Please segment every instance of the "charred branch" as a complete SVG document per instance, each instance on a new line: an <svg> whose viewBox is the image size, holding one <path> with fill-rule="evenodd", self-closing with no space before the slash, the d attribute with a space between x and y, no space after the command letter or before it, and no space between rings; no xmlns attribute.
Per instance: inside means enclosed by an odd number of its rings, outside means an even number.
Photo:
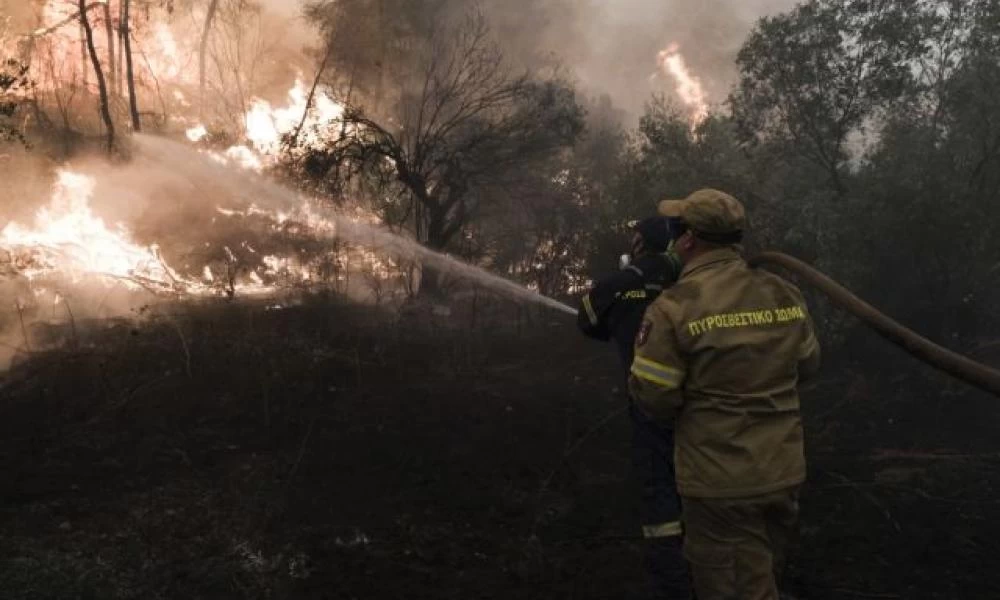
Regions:
<svg viewBox="0 0 1000 600"><path fill-rule="evenodd" d="M325 55L318 69L308 95L301 119L292 135L288 141L288 146L293 147L297 144L301 132L304 127L315 100L315 96L321 80L325 72L331 56L329 50Z"/></svg>

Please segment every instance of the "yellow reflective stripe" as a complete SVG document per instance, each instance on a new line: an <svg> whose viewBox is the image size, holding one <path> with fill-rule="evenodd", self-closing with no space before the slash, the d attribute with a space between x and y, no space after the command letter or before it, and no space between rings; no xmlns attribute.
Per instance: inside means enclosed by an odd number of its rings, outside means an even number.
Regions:
<svg viewBox="0 0 1000 600"><path fill-rule="evenodd" d="M590 298L590 294L586 294L583 299L583 305L586 312L589 320L592 326L596 326L599 324L599 320L591 302Z"/></svg>
<svg viewBox="0 0 1000 600"><path fill-rule="evenodd" d="M637 355L634 360L637 363L654 368L667 374L682 378L685 372L652 360L642 356Z"/></svg>
<svg viewBox="0 0 1000 600"><path fill-rule="evenodd" d="M661 538L679 536L683 533L680 521L673 521L651 525L646 525L642 527L643 535L644 538Z"/></svg>
<svg viewBox="0 0 1000 600"><path fill-rule="evenodd" d="M683 372L640 356L636 356L631 367L631 373L637 377L641 378L672 390L679 388L684 376Z"/></svg>

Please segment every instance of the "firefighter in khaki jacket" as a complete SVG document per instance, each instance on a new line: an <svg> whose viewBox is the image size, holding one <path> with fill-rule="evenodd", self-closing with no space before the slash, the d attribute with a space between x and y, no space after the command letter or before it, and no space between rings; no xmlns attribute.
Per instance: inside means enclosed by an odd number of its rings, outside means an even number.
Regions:
<svg viewBox="0 0 1000 600"><path fill-rule="evenodd" d="M739 247L746 221L742 203L720 191L707 189L696 192L685 200L661 202L660 213L676 220L685 230L673 246L684 264L680 279L648 308L638 337L628 386L639 407L658 421L675 426L675 458L678 490L682 498L686 557L690 562L697 600L778 600L777 579L783 566L784 553L798 520L798 491L806 476L802 428L797 384L818 371L820 352L804 299L797 287L766 271L750 268L742 258Z"/></svg>

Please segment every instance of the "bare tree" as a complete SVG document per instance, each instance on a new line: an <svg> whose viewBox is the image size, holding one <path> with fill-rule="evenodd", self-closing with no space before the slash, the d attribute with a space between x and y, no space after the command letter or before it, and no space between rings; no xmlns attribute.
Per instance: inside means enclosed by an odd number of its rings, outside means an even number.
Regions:
<svg viewBox="0 0 1000 600"><path fill-rule="evenodd" d="M141 132L141 122L138 107L135 84L132 50L131 45L130 8L130 0L122 0L121 38L122 42L121 48L125 56L126 70L126 82L128 91L130 112L133 131L137 132Z"/></svg>
<svg viewBox="0 0 1000 600"><path fill-rule="evenodd" d="M428 38L430 30L457 4L457 0L306 0L305 15L317 25L324 37L330 68L324 82L346 97L343 91L346 87L363 102L369 114L384 117L398 101L397 83L404 78L414 64L414 51Z"/></svg>
<svg viewBox="0 0 1000 600"><path fill-rule="evenodd" d="M108 61L108 67L110 82L110 91L111 95L116 96L118 92L118 81L114 74L114 65L116 64L115 55L114 32L110 6L110 2L103 2L103 15L107 41Z"/></svg>
<svg viewBox="0 0 1000 600"><path fill-rule="evenodd" d="M206 101L202 118L228 122L235 131L244 125L244 116L254 97L258 96L268 60L275 57L274 53L279 43L276 32L279 25L266 17L260 4L247 0L224 0L219 3L213 22L214 34L209 36L207 47Z"/></svg>
<svg viewBox="0 0 1000 600"><path fill-rule="evenodd" d="M100 98L100 110L107 132L107 150L110 154L114 150L115 132L113 120L110 112L108 92L105 77L94 42L93 30L87 14L86 0L79 0L80 22L85 34L85 41L97 80Z"/></svg>
<svg viewBox="0 0 1000 600"><path fill-rule="evenodd" d="M210 0L202 32L199 49L199 112L203 114L204 108L204 100L206 84L207 54L210 34L218 7L218 0Z"/></svg>
<svg viewBox="0 0 1000 600"><path fill-rule="evenodd" d="M373 117L356 105L346 111L343 133L323 149L308 155L312 170L341 179L357 176L401 183L407 199L403 208L394 203L380 207L389 225L410 222L421 242L434 249L445 249L490 200L503 191L504 181L513 173L573 143L582 128L582 112L571 89L557 79L539 80L526 73L513 73L496 43L492 39L487 21L479 11L471 12L454 27L443 27L433 32L422 55L416 77L404 85L397 119ZM424 274L425 285L434 286L434 278Z"/></svg>

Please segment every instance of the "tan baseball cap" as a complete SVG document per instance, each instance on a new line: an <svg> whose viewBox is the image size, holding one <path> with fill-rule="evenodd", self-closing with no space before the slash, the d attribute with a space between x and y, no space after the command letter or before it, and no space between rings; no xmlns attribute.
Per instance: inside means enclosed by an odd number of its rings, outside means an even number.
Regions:
<svg viewBox="0 0 1000 600"><path fill-rule="evenodd" d="M745 210L741 202L732 196L716 189L706 188L695 192L683 200L664 200L659 203L659 212L662 216L680 218L696 233L707 234L707 236L727 236L742 233L746 226L746 217Z"/></svg>

